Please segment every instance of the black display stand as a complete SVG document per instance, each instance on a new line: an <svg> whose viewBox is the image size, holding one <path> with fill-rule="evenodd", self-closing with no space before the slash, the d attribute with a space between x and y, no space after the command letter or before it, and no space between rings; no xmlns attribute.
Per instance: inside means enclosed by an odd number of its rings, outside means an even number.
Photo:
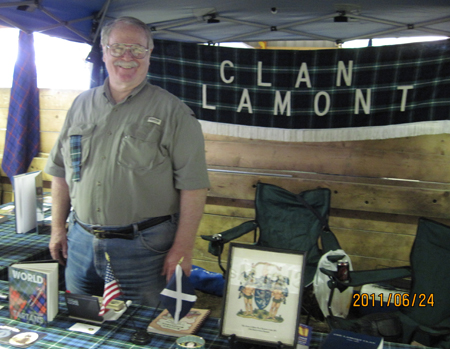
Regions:
<svg viewBox="0 0 450 349"><path fill-rule="evenodd" d="M130 338L130 342L137 345L145 345L151 342L152 337L147 331L147 326L143 329L138 329L136 326L134 321L132 317L131 318L132 323L135 330L135 331ZM154 319L157 311L159 311L159 307L161 302L158 302L158 304L154 310L149 323Z"/></svg>
<svg viewBox="0 0 450 349"><path fill-rule="evenodd" d="M283 343L279 342L277 344L271 345L264 345L247 342L238 341L238 340L235 334L231 334L227 339L229 344L230 349L271 349L275 348L280 349L285 349L286 347Z"/></svg>

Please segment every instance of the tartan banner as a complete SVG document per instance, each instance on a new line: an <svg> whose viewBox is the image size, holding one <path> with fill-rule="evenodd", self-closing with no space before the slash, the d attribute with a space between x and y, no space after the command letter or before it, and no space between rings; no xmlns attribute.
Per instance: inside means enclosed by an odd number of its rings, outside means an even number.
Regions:
<svg viewBox="0 0 450 349"><path fill-rule="evenodd" d="M155 41L155 48L152 54L149 75L149 81L168 90L180 98L191 107L202 124L204 132L216 134L259 139L290 141L327 141L369 139L378 139L450 132L450 40L436 42L353 49L317 50L312 51L239 49L166 41Z"/></svg>
<svg viewBox="0 0 450 349"><path fill-rule="evenodd" d="M13 81L10 100L4 150L2 164L3 169L13 184L13 179L14 175L25 173L30 165L34 157L38 155L39 150L40 138L39 101L39 91L37 87L37 78L35 61L34 42L33 34L28 34L20 30L19 39L19 47L17 59L14 70Z"/></svg>

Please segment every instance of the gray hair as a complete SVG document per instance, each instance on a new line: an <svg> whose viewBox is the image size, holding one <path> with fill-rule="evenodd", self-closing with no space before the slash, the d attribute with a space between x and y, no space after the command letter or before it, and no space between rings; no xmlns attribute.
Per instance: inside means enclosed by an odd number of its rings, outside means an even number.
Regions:
<svg viewBox="0 0 450 349"><path fill-rule="evenodd" d="M121 17L109 22L105 25L103 27L101 31L101 45L104 46L108 45L109 41L109 37L111 32L117 24L127 24L141 29L144 31L148 41L148 49L153 50L154 46L151 30L145 23L138 19L133 17L128 17L124 16L126 17Z"/></svg>

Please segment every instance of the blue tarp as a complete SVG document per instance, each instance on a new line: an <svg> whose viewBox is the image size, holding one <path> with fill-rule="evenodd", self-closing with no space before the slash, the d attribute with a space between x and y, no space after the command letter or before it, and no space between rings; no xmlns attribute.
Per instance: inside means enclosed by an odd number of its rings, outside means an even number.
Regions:
<svg viewBox="0 0 450 349"><path fill-rule="evenodd" d="M258 0L256 7L253 1L229 0L192 0L188 1L168 0L31 0L27 1L9 0L0 0L0 25L14 26L26 31L37 31L50 35L76 41L93 42L92 31L100 21L125 15L138 17L153 28L155 39L191 42L265 41L300 40L327 40L333 42L347 41L355 38L398 37L428 35L439 35L450 36L450 1L436 0L381 0L377 1L361 0L343 5L335 0L300 1L296 0Z"/></svg>

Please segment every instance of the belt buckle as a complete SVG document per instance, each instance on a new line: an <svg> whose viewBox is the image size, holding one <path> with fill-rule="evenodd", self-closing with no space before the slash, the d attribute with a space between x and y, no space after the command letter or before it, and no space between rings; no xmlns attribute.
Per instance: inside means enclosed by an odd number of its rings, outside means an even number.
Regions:
<svg viewBox="0 0 450 349"><path fill-rule="evenodd" d="M91 231L94 236L99 239L104 239L106 238L105 233L107 233L108 232L104 230L97 226L93 226L92 228L91 226Z"/></svg>

